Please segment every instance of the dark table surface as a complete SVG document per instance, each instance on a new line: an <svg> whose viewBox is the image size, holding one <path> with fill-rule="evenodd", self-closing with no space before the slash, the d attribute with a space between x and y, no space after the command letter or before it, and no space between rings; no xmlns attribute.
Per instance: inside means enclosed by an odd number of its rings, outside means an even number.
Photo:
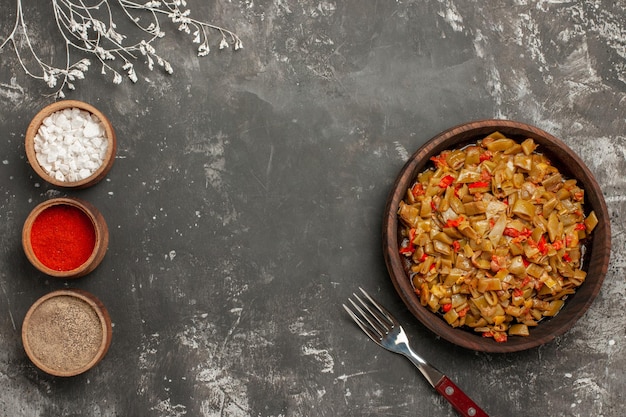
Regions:
<svg viewBox="0 0 626 417"><path fill-rule="evenodd" d="M136 65L138 83L112 84L96 64L66 97L91 103L110 118L118 135L117 161L103 182L81 191L54 188L36 176L25 159L24 134L31 117L53 100L46 85L25 75L9 45L0 52L0 382L0 414L8 416L190 416L213 417L371 416L452 416L456 415L405 359L382 350L360 333L340 306L360 285L378 298L403 322L419 353L450 376L492 416L624 416L626 359L624 254L626 119L626 5L625 1L441 0L399 1L189 0L192 15L236 31L245 45L239 52L214 50L206 57L198 57L189 36L164 23L167 35L155 44L174 69L174 75L148 70L140 58ZM515 354L495 355L469 351L437 338L414 319L394 291L382 258L381 229L383 207L394 179L410 154L436 133L463 122L487 118L505 118L533 124L563 139L588 165L604 191L611 216L613 255L603 289L592 307L570 331L547 345ZM73 378L57 378L42 373L28 361L21 344L21 322L30 305L41 295L66 286L92 291L106 305L113 319L113 342L105 359L89 372ZM87 277L67 282L41 275L28 262L21 247L21 228L30 209L48 198L69 195L90 201L104 214L112 236L104 262ZM34 45L45 56L56 55L48 0L27 3ZM1 0L0 43L7 37L15 17L15 1Z"/></svg>

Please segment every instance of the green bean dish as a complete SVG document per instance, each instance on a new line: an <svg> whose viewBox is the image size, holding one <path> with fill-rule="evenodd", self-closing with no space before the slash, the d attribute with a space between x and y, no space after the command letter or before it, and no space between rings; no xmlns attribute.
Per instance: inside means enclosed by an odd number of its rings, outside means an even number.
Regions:
<svg viewBox="0 0 626 417"><path fill-rule="evenodd" d="M568 297L585 281L586 273L582 268L585 241L599 222L593 210L586 215L584 209L584 190L579 187L576 180L567 178L540 152L532 138L520 143L496 132L463 149L447 150L431 158L433 165L419 174L401 202L398 212L401 223L400 253L407 261L410 281L423 306L440 315L451 326L468 328L498 342L506 342L509 336L529 336L529 328L538 325L542 319L557 315Z"/></svg>

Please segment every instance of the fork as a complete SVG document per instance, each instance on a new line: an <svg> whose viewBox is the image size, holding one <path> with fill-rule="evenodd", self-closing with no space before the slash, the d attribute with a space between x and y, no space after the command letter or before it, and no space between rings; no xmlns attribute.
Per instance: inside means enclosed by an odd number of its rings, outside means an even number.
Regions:
<svg viewBox="0 0 626 417"><path fill-rule="evenodd" d="M412 362L435 389L439 393L464 417L489 417L485 412L444 374L421 358L411 347L406 334L396 318L385 308L371 297L366 291L359 287L364 299L355 293L353 293L356 302L349 298L350 307L343 303L344 308L360 328L378 345L392 352L403 355Z"/></svg>

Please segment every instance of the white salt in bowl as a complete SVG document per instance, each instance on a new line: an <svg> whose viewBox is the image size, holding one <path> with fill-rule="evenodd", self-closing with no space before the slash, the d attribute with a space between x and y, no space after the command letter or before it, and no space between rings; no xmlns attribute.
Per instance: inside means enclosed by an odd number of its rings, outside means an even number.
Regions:
<svg viewBox="0 0 626 417"><path fill-rule="evenodd" d="M105 115L93 106L87 103L75 100L64 100L48 105L35 115L27 129L25 139L25 148L29 163L35 172L44 180L58 187L71 188L85 188L94 185L104 178L113 165L116 151L116 136L111 123Z"/></svg>

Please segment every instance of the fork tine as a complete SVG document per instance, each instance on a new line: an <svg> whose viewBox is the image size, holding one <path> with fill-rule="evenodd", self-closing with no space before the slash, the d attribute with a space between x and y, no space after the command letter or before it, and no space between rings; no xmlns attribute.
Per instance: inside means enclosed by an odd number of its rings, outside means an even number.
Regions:
<svg viewBox="0 0 626 417"><path fill-rule="evenodd" d="M392 316L390 312L372 298L366 291L359 287L360 290L365 299L353 292L353 297L358 301L356 302L351 298L347 298L352 307L343 304L344 308L355 322L373 341L382 346L384 338L397 327L399 327L397 320Z"/></svg>
<svg viewBox="0 0 626 417"><path fill-rule="evenodd" d="M368 300L387 320L390 324L391 327L395 327L399 326L399 322L397 320L388 310L379 303L372 298L363 288L359 287L359 289Z"/></svg>
<svg viewBox="0 0 626 417"><path fill-rule="evenodd" d="M382 337L381 333L374 329L370 327L368 323L364 321L346 305L342 304L344 308L354 321L368 337L376 343L380 345L381 343ZM354 305L351 299L348 300Z"/></svg>
<svg viewBox="0 0 626 417"><path fill-rule="evenodd" d="M353 295L357 300L361 304L359 305L351 299L348 300L360 315L361 320L367 322L370 328L375 331L378 335L381 340L387 332L387 329L380 322L377 318L373 316L368 306L357 295L353 293Z"/></svg>
<svg viewBox="0 0 626 417"><path fill-rule="evenodd" d="M393 326L392 324L387 321L385 317L381 315L381 313L374 309L365 301L360 297L356 294L353 294L360 304L360 307L350 300L353 304L372 327L376 329L380 333L382 337L388 333Z"/></svg>

